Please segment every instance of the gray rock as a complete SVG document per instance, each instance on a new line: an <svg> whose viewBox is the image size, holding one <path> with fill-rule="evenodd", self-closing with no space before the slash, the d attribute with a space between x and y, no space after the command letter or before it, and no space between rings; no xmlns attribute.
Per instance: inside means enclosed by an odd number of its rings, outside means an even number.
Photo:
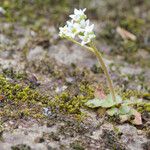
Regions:
<svg viewBox="0 0 150 150"><path fill-rule="evenodd" d="M125 74L126 76L126 74L133 75L137 75L141 73L142 71L142 69L141 68L137 68L125 67L121 67L120 70L121 74Z"/></svg>
<svg viewBox="0 0 150 150"><path fill-rule="evenodd" d="M56 45L50 47L49 50L48 55L53 58L57 60L56 61L62 64L69 65L72 63L74 63L81 66L82 68L82 66L86 66L90 67L97 62L96 58L92 55L93 54L89 52L85 49L74 44L70 47L68 48L65 44L61 44L61 43L56 46Z"/></svg>
<svg viewBox="0 0 150 150"><path fill-rule="evenodd" d="M142 144L145 142L147 142L147 139L142 135L144 134L137 134L139 133L137 129L135 127L128 124L125 124L118 126L120 132L123 133L121 137L121 141L127 145L129 146L127 147L131 150L142 150Z"/></svg>
<svg viewBox="0 0 150 150"><path fill-rule="evenodd" d="M6 45L4 44L9 44L10 42L10 41L4 34L0 34L0 46L2 44Z"/></svg>
<svg viewBox="0 0 150 150"><path fill-rule="evenodd" d="M28 54L27 55L27 60L30 61L36 60L40 60L44 58L46 53L42 47L40 46L36 46L35 48L31 49L30 50Z"/></svg>

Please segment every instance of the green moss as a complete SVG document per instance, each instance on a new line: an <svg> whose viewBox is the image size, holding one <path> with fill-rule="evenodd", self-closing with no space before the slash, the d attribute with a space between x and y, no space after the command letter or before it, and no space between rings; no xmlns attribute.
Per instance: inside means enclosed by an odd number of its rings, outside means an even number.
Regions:
<svg viewBox="0 0 150 150"><path fill-rule="evenodd" d="M140 112L146 112L144 111L150 112L150 103L145 103L143 104L138 104L137 106L137 110Z"/></svg>
<svg viewBox="0 0 150 150"><path fill-rule="evenodd" d="M126 100L130 99L130 97L134 97L138 99L141 98L145 98L145 96L149 95L146 93L134 90L128 90L126 91L121 94L123 99ZM148 102L144 102L136 105L138 111L141 112L146 111L150 112L150 103Z"/></svg>
<svg viewBox="0 0 150 150"><path fill-rule="evenodd" d="M29 116L33 116L39 114L41 109L42 109L41 105L45 105L47 103L48 99L48 97L42 95L35 90L30 89L28 86L23 86L23 85L8 81L4 76L0 76L0 95L2 95L6 98L2 101L3 105L2 110L0 110L0 117L4 118L3 119L7 117L13 117L13 119L21 118L24 117ZM39 103L40 102L42 103Z"/></svg>
<svg viewBox="0 0 150 150"><path fill-rule="evenodd" d="M46 117L43 114L43 109L44 107L51 108L51 109L54 113L58 113L73 114L77 119L81 119L84 114L81 112L81 108L85 107L84 106L84 102L85 102L90 99L93 98L93 93L94 91L92 86L85 82L81 82L77 84L73 85L69 85L73 87L71 87L66 91L65 91L58 95L54 95L54 99L51 99L47 96L42 94L36 90L29 87L24 84L19 84L17 83L13 80L8 81L5 77L1 75L0 78L0 95L3 95L5 98L3 102L3 106L1 110L0 111L0 116L4 121L6 117L7 118L11 118L15 119L22 118L30 117L37 118L42 118ZM69 91L72 88L73 91Z"/></svg>
<svg viewBox="0 0 150 150"><path fill-rule="evenodd" d="M129 16L126 18L121 20L120 24L121 26L122 27L135 34L137 34L141 33L141 28L144 24L145 23L143 19L139 18L137 18L134 16Z"/></svg>
<svg viewBox="0 0 150 150"><path fill-rule="evenodd" d="M127 90L121 94L123 99L126 100L124 99L129 99L131 97L142 98L144 93L140 92L141 91L131 90Z"/></svg>
<svg viewBox="0 0 150 150"><path fill-rule="evenodd" d="M21 79L26 79L27 75L26 73L20 73L13 70L15 69L11 68L7 69L9 68L1 70L3 71L3 75L6 77L8 77L12 79L23 80Z"/></svg>
<svg viewBox="0 0 150 150"><path fill-rule="evenodd" d="M132 53L137 51L138 49L138 44L136 42L127 40L128 41L122 41L121 44L126 53L128 52Z"/></svg>
<svg viewBox="0 0 150 150"><path fill-rule="evenodd" d="M21 0L23 1L17 0L10 0L12 1L7 0L3 0L0 4L6 11L7 12L5 16L2 21L12 22L16 22L16 21L21 23L24 25L36 24L40 18L45 18L46 21L48 19L46 18L51 18L53 21L57 19L63 18L63 14L66 14L69 10L69 6L70 4L71 3L66 0L57 0L57 2L56 3L50 0L37 0L32 2L29 0ZM44 11L39 12L39 9L41 9ZM17 15L12 15L15 13L17 13ZM59 6L58 4L59 2Z"/></svg>
<svg viewBox="0 0 150 150"><path fill-rule="evenodd" d="M77 95L72 93L71 91L67 91L62 93L59 95L55 96L54 100L49 102L49 104L53 109L53 111L59 110L61 112L69 114L73 114L82 115L82 113L80 109L83 107L84 107L84 103L88 100L93 98L93 94L94 90L93 89L90 85L86 84L85 85L81 83L82 84L80 84L73 90L78 90L78 94Z"/></svg>

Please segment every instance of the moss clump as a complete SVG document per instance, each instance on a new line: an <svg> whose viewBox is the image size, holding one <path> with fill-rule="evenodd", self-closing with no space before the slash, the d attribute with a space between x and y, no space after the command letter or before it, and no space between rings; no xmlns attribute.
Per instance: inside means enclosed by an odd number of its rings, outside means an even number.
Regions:
<svg viewBox="0 0 150 150"><path fill-rule="evenodd" d="M36 90L37 89L32 89L21 81L22 84L17 84L19 83L12 79L8 80L5 76L0 75L0 95L1 95L5 96L0 109L0 118L4 121L5 121L10 118L13 119L17 119L31 117L39 119L44 117L43 110L44 107L49 108L53 111L51 112L58 113L73 114L77 119L81 119L83 115L82 111L81 113L81 108L83 108L84 104L87 100L92 99L94 91L92 86L90 86L88 82L84 81L80 81L76 84L72 84L68 86L69 88L60 94L54 95L54 98L52 99Z"/></svg>
<svg viewBox="0 0 150 150"><path fill-rule="evenodd" d="M33 24L36 19L37 21L35 22L38 22L41 18L45 18L45 20L49 20L46 18L49 18L54 21L57 19L57 22L61 17L61 20L65 18L61 15L64 14L65 14L69 11L69 7L71 3L66 0L58 0L55 2L56 1L46 0L38 0L34 1L26 0L19 1L21 0L15 0L11 1L5 0L1 2L0 1L0 5L8 12L5 14L6 18L3 18L2 22L3 21L11 22L15 21L14 22L18 21L24 25L28 25ZM42 8L43 12L39 12L39 8ZM19 15L14 15L14 17L12 17L13 12L14 13L16 13ZM52 7L51 8L51 9L48 8ZM59 3L60 5L57 4ZM59 19L58 18L59 16Z"/></svg>
<svg viewBox="0 0 150 150"><path fill-rule="evenodd" d="M88 100L93 98L93 95L94 91L92 87L90 85L81 83L72 89L76 91L75 93L74 91L74 95L72 91L67 91L63 92L59 95L55 96L54 100L49 102L49 105L52 107L53 111L57 111L59 110L61 112L69 114L77 114L81 115L82 113L80 109L81 108L83 107L85 102ZM77 92L79 93L76 93Z"/></svg>
<svg viewBox="0 0 150 150"><path fill-rule="evenodd" d="M5 97L3 101L0 103L3 103L2 107L0 110L0 116L2 119L3 120L7 120L6 118L12 117L13 119L22 118L28 116L33 116L39 114L42 107L43 106L47 104L48 98L47 96L44 96L40 94L35 90L30 89L28 86L24 86L16 83L11 80L11 82L7 80L4 76L0 76L0 95L2 95Z"/></svg>
<svg viewBox="0 0 150 150"><path fill-rule="evenodd" d="M130 52L131 53L132 52L133 53L137 51L138 49L138 44L136 42L132 41L128 41L130 40L121 42L121 44L123 48L126 52Z"/></svg>
<svg viewBox="0 0 150 150"><path fill-rule="evenodd" d="M145 103L143 104L139 104L138 103L137 108L139 112L144 112L145 111L150 112L150 103Z"/></svg>
<svg viewBox="0 0 150 150"><path fill-rule="evenodd" d="M145 93L139 91L133 90L128 90L126 91L121 94L123 99L126 100L127 99L131 99L129 98L134 97L138 99L139 98L144 98L146 97L144 96L149 94ZM141 112L146 111L150 112L150 103L146 102L142 102L144 103L140 103L136 105L137 109L137 110Z"/></svg>
<svg viewBox="0 0 150 150"><path fill-rule="evenodd" d="M7 77L12 78L10 79L14 79L21 80L26 79L27 75L26 73L19 73L13 70L15 69L11 68L7 69L9 68L5 69L2 70L4 76Z"/></svg>
<svg viewBox="0 0 150 150"><path fill-rule="evenodd" d="M135 34L137 34L141 33L141 28L144 24L145 23L143 19L137 18L133 16L128 16L130 17L121 20L120 24L122 27Z"/></svg>
<svg viewBox="0 0 150 150"><path fill-rule="evenodd" d="M127 90L121 94L123 99L126 100L124 99L129 99L131 97L142 98L144 93L140 92L141 91L131 90Z"/></svg>

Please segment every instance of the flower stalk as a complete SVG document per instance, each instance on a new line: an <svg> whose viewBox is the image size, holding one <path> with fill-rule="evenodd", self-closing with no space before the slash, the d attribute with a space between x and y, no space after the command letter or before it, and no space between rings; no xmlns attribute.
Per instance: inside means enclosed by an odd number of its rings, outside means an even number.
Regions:
<svg viewBox="0 0 150 150"><path fill-rule="evenodd" d="M104 62L101 54L92 42L90 45L91 46L93 50L95 55L96 55L97 58L100 63L106 77L107 81L110 91L111 95L113 100L116 101L114 87L113 88L113 83L110 76L107 68Z"/></svg>
<svg viewBox="0 0 150 150"><path fill-rule="evenodd" d="M92 41L89 45L91 46L90 47L85 45L81 45L81 43L80 43L75 40L71 38L67 38L66 36L67 39L78 45L83 47L91 52L93 52L96 56L98 60L99 61L103 71L104 71L104 73L106 77L110 92L113 100L115 101L116 100L115 93L113 85L113 83L110 76L107 68L104 62L101 54L95 46L93 42Z"/></svg>
<svg viewBox="0 0 150 150"><path fill-rule="evenodd" d="M97 58L100 63L106 77L111 94L112 98L113 101L116 102L115 92L113 86L113 84L106 66L104 62L100 52L98 50L94 45L92 41L96 36L93 30L94 28L94 24L90 25L90 21L85 19L87 19L87 17L85 14L86 9L80 10L75 9L74 12L74 14L70 15L71 21L67 21L65 26L64 27L60 27L59 30L60 30L59 35L60 37L65 38L73 42L74 43L79 45L85 48L96 55Z"/></svg>

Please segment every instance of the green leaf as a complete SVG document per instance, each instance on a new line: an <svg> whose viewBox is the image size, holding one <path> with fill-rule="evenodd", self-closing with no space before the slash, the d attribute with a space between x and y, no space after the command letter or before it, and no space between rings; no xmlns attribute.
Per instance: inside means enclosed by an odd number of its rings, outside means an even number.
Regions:
<svg viewBox="0 0 150 150"><path fill-rule="evenodd" d="M137 125L141 125L142 123L142 121L141 114L134 109L135 108L129 107L130 109L130 111L127 107L129 106L125 107L123 105L124 109L123 107L122 110L124 113L125 114L119 114L119 115L121 122L124 122L128 120L129 121L133 124ZM134 119L132 120L130 120L132 115L134 115Z"/></svg>
<svg viewBox="0 0 150 150"><path fill-rule="evenodd" d="M119 114L122 115L131 114L131 107L126 105L121 105L119 109Z"/></svg>
<svg viewBox="0 0 150 150"><path fill-rule="evenodd" d="M121 97L117 95L116 98L115 102L114 100L113 100L111 95L110 94L108 95L107 96L105 99L99 99L97 98L90 100L86 103L84 104L87 106L91 108L95 108L99 107L108 108L115 106L121 103L122 101Z"/></svg>
<svg viewBox="0 0 150 150"><path fill-rule="evenodd" d="M113 107L111 106L115 106L115 103L112 98L111 95L109 95L105 98L107 99L102 100L101 107L108 108Z"/></svg>
<svg viewBox="0 0 150 150"><path fill-rule="evenodd" d="M116 96L116 104L121 104L122 103L122 99L121 96L117 95Z"/></svg>
<svg viewBox="0 0 150 150"><path fill-rule="evenodd" d="M114 108L116 107L109 109L106 111L109 116L114 116L112 115L118 114L118 108Z"/></svg>
<svg viewBox="0 0 150 150"><path fill-rule="evenodd" d="M100 107L102 102L100 99L94 98L96 99L89 100L89 101L85 103L85 105L91 108L93 108Z"/></svg>
<svg viewBox="0 0 150 150"><path fill-rule="evenodd" d="M122 100L122 98L120 96L116 95L116 97L115 101L113 100L111 95L109 94L106 98L106 100L102 103L102 107L108 108L114 106L119 105L117 104L121 104Z"/></svg>

